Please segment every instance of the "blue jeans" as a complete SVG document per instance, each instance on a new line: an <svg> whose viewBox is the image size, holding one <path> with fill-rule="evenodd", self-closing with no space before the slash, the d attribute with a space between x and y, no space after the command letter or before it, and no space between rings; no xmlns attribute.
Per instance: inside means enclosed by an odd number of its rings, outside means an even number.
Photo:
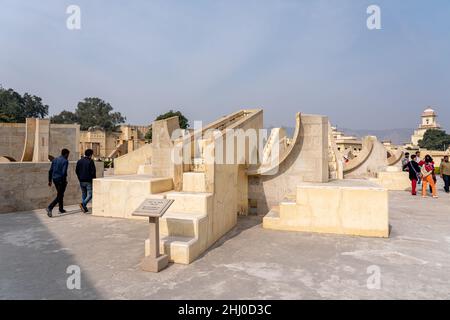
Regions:
<svg viewBox="0 0 450 320"><path fill-rule="evenodd" d="M90 201L91 201L92 197L92 182L80 182L80 186L82 193L82 203L85 208Z"/></svg>

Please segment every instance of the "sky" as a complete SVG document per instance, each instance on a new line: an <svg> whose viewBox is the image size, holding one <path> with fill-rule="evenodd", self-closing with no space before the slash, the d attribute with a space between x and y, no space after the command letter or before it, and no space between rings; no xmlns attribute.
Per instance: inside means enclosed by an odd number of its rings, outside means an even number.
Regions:
<svg viewBox="0 0 450 320"><path fill-rule="evenodd" d="M61 0L0 0L0 85L40 96L50 107L50 116L65 109L73 111L80 100L93 96L102 98L127 117L127 124L148 124L158 115L172 109L181 111L191 122L199 120L207 122L242 108L264 108L265 126L294 126L296 112L327 115L334 125L355 129L378 129L413 128L418 126L421 112L429 105L438 111L440 124L450 131L450 0L371 0L263 0L181 0L177 1ZM70 30L66 27L67 7L74 4L81 8L81 30ZM381 30L367 29L367 6L377 4L381 10Z"/></svg>

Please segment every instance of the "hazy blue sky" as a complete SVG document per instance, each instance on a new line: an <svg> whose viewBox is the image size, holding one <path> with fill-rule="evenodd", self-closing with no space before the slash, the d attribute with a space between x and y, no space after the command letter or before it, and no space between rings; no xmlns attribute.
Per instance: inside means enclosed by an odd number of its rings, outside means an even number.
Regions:
<svg viewBox="0 0 450 320"><path fill-rule="evenodd" d="M417 126L420 113L428 105L435 106L440 116L440 123L450 131L450 0L415 1L393 0L381 1L349 0L235 1L231 0L129 1L0 0L0 83L7 88L11 87L22 93L26 91L41 96L51 108L50 113L54 114L64 109L73 110L80 99L89 96L98 96L106 100L125 115L129 123L145 124L170 108L179 109L192 120L211 120L240 108L264 107L266 125L292 126L296 111L328 115L334 124L355 129L411 128ZM71 31L66 28L66 9L71 3L81 6L81 31ZM367 30L367 6L374 3L381 7L382 30Z"/></svg>

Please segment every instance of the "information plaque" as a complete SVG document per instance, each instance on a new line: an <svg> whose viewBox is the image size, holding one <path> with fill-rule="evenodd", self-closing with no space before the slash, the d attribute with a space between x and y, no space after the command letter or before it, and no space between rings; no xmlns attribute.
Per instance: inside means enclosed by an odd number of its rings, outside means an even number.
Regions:
<svg viewBox="0 0 450 320"><path fill-rule="evenodd" d="M175 201L171 199L147 199L134 211L133 215L135 216L156 217L162 217L163 215L168 209L172 204Z"/></svg>
<svg viewBox="0 0 450 320"><path fill-rule="evenodd" d="M175 201L171 199L145 199L141 205L133 212L132 216L149 217L149 235L148 242L146 240L146 248L148 243L148 252L142 262L141 266L144 271L154 272L158 272L168 266L168 256L164 254L160 254L159 224L159 218L162 217L172 204Z"/></svg>

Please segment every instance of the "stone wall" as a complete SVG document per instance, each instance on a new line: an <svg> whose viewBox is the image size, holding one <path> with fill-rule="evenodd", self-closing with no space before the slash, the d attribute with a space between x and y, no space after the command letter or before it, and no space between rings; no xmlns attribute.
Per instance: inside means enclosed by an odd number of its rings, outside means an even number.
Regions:
<svg viewBox="0 0 450 320"><path fill-rule="evenodd" d="M62 148L66 148L70 150L70 154L69 159L74 161L80 158L79 146L80 136L80 125L64 124L50 124L49 150L49 155L56 157L60 155Z"/></svg>
<svg viewBox="0 0 450 320"><path fill-rule="evenodd" d="M21 123L0 123L0 156L5 156L10 157L17 161L21 160L24 147L25 138L26 132L25 124Z"/></svg>
<svg viewBox="0 0 450 320"><path fill-rule="evenodd" d="M42 162L38 163L26 162L22 163L18 162L13 162L9 163L0 163L0 192L1 196L0 207L0 213L5 213L21 211L25 211L44 208L55 198L56 191L53 185L51 189L47 186L48 180L48 171L50 167L50 162ZM81 194L77 178L75 174L75 162L70 162L69 166L68 179L69 183L65 195L65 205L71 205L76 204L80 202ZM96 162L97 174L98 177L103 177L103 162Z"/></svg>
<svg viewBox="0 0 450 320"><path fill-rule="evenodd" d="M69 160L78 160L80 155L79 152L79 144L80 136L79 125L65 124L50 124L48 143L48 155L55 157L59 156L63 148L68 148L71 152ZM17 161L21 161L24 150L26 139L26 123L0 123L0 156L10 157ZM40 151L36 142L35 136L30 135L31 141L29 144L31 156L29 160L30 162L34 158L32 154L35 152L39 155ZM38 135L38 140L39 144L44 136ZM45 151L47 151L47 142L45 141ZM42 154L36 158L37 159L42 159Z"/></svg>

